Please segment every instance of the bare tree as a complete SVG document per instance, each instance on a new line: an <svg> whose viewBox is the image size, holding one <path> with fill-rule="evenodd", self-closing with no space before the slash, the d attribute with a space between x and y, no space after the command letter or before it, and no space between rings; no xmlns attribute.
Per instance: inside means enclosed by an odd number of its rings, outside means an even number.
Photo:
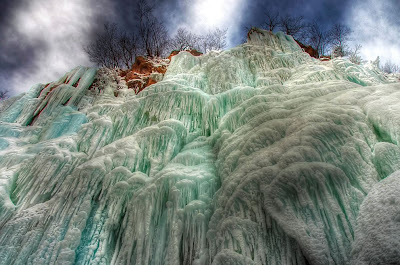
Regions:
<svg viewBox="0 0 400 265"><path fill-rule="evenodd" d="M100 33L95 37L97 38L86 47L84 49L89 56L89 59L93 62L101 66L112 68L120 67L120 61L121 55L120 50L118 46L118 35L117 28L116 24L104 23L104 31Z"/></svg>
<svg viewBox="0 0 400 265"><path fill-rule="evenodd" d="M307 26L304 21L304 18L301 16L294 17L289 15L284 15L286 16L281 17L279 27L285 34L290 35L293 37L297 39L301 37L301 35Z"/></svg>
<svg viewBox="0 0 400 265"><path fill-rule="evenodd" d="M266 15L266 20L265 25L268 30L272 32L276 28L280 25L281 19L278 11L274 10L275 11L269 10L265 13Z"/></svg>
<svg viewBox="0 0 400 265"><path fill-rule="evenodd" d="M90 60L100 66L111 68L116 68L125 66L126 68L130 68L134 61L139 49L137 37L133 33L129 35L125 32L121 31L116 24L105 23L103 32L99 33L94 41L93 41L86 47L83 48L89 56Z"/></svg>
<svg viewBox="0 0 400 265"><path fill-rule="evenodd" d="M358 44L356 44L354 50L350 50L348 51L349 55L349 59L352 63L357 64L361 64L363 60L359 54L362 47L362 45Z"/></svg>
<svg viewBox="0 0 400 265"><path fill-rule="evenodd" d="M7 99L9 96L9 90L7 89L0 89L0 101Z"/></svg>
<svg viewBox="0 0 400 265"><path fill-rule="evenodd" d="M352 32L350 28L348 26L340 24L335 24L330 31L329 34L330 43L332 47L332 55L335 57L341 57L345 55L347 47L347 43L350 39L350 35Z"/></svg>
<svg viewBox="0 0 400 265"><path fill-rule="evenodd" d="M152 57L158 57L165 56L171 47L178 50L195 49L202 51L204 53L211 50L220 50L226 47L226 36L227 30L216 29L202 36L194 34L183 28L179 29L175 37L171 40L163 23L161 23L153 13L155 9L145 0L136 5L137 11L136 22L137 24L133 31L128 33L118 28L116 24L106 23L102 32L100 32L92 42L84 49L89 56L90 60L101 66L109 68L121 68L123 67L130 68L134 62L136 56L141 55Z"/></svg>
<svg viewBox="0 0 400 265"><path fill-rule="evenodd" d="M137 6L137 12L139 20L139 25L138 30L140 38L141 44L144 48L146 55L150 57L157 57L165 55L166 49L168 45L169 40L168 33L164 25L153 15L154 7L149 5L146 1L140 2Z"/></svg>
<svg viewBox="0 0 400 265"><path fill-rule="evenodd" d="M177 32L170 42L170 46L173 50L177 50L181 51L190 49L194 49L199 50L199 46L198 48L200 37L195 34L194 34L183 28L178 28Z"/></svg>
<svg viewBox="0 0 400 265"><path fill-rule="evenodd" d="M121 55L121 59L122 65L123 63L126 68L130 68L134 62L136 57L138 54L139 50L137 37L133 34L130 35L130 37L127 33L123 33L119 36L118 41L118 45L120 49Z"/></svg>
<svg viewBox="0 0 400 265"><path fill-rule="evenodd" d="M393 63L390 60L386 62L382 68L382 71L389 74L399 72L400 68L399 65L397 65Z"/></svg>
<svg viewBox="0 0 400 265"><path fill-rule="evenodd" d="M227 29L221 29L217 28L212 31L209 31L209 33L205 35L205 39L207 43L208 41L208 49L204 49L204 52L207 52L209 50L221 50L225 48L226 47Z"/></svg>
<svg viewBox="0 0 400 265"><path fill-rule="evenodd" d="M226 39L227 29L221 29L217 28L212 31L209 31L206 35L200 36L199 37L199 47L201 52L206 53L213 50L221 50L225 48L226 46Z"/></svg>
<svg viewBox="0 0 400 265"><path fill-rule="evenodd" d="M177 33L172 39L170 43L172 48L176 50L181 50L194 49L204 53L208 52L212 50L223 50L226 46L226 41L227 29L221 29L217 28L213 30L210 30L207 34L203 35L197 35L190 32L185 29L179 28Z"/></svg>
<svg viewBox="0 0 400 265"><path fill-rule="evenodd" d="M310 45L317 50L319 55L322 56L326 53L328 44L329 42L329 35L327 31L323 30L321 26L315 21L308 25L308 29L306 33L306 40L308 45Z"/></svg>

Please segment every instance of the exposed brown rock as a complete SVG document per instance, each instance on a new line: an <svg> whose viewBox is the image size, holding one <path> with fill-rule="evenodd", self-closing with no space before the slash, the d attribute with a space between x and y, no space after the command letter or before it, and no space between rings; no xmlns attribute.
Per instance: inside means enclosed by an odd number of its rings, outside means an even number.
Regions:
<svg viewBox="0 0 400 265"><path fill-rule="evenodd" d="M319 54L317 50L310 46L305 45L300 42L301 41L295 40L300 47L307 53L312 57L317 58L319 58Z"/></svg>
<svg viewBox="0 0 400 265"><path fill-rule="evenodd" d="M132 66L131 70L127 73L127 75L133 72L134 73L139 74L143 74L147 75L156 72L164 74L167 70L167 66L165 65L155 65L153 61L142 56L138 56L137 58L136 56L135 62Z"/></svg>
<svg viewBox="0 0 400 265"><path fill-rule="evenodd" d="M135 58L135 63L132 65L131 72L133 72L141 74L148 74L152 72L153 64L152 66L151 62L144 57L143 56L139 56Z"/></svg>
<svg viewBox="0 0 400 265"><path fill-rule="evenodd" d="M132 71L128 72L125 76L125 78L126 82L127 82L133 79L140 79L139 75L138 74L138 73Z"/></svg>
<svg viewBox="0 0 400 265"><path fill-rule="evenodd" d="M157 83L157 81L150 77L147 79L146 86L146 87L151 85Z"/></svg>
<svg viewBox="0 0 400 265"><path fill-rule="evenodd" d="M129 89L133 89L136 94L140 92L147 87L158 82L156 80L150 76L154 73L159 73L164 75L167 70L168 65L168 61L157 59L149 59L142 56L137 56L135 61L130 70L120 70L119 75L124 78L126 82ZM195 56L199 56L203 54L196 50L186 50ZM181 51L173 51L168 58L169 62L173 56L177 55Z"/></svg>
<svg viewBox="0 0 400 265"><path fill-rule="evenodd" d="M190 53L194 56L199 56L203 54L203 53L200 52L196 50L192 49L188 50L185 50L185 51ZM172 57L180 53L182 51L175 50L173 51L172 51L170 55L169 54L168 58L170 61Z"/></svg>
<svg viewBox="0 0 400 265"><path fill-rule="evenodd" d="M327 61L331 60L331 57L329 56L321 56L319 59L322 61Z"/></svg>
<svg viewBox="0 0 400 265"><path fill-rule="evenodd" d="M148 86L149 86L158 82L149 76L154 73L158 73L165 74L166 70L167 70L168 62L164 60L150 59L140 56L135 58L135 62L130 70L125 70L120 72L120 76L125 78L125 80L129 89L134 89L135 93L138 93Z"/></svg>
<svg viewBox="0 0 400 265"><path fill-rule="evenodd" d="M163 66L158 66L153 69L156 70L152 72L156 72L160 73L165 74L166 70L167 70L167 66L165 65L161 65Z"/></svg>
<svg viewBox="0 0 400 265"><path fill-rule="evenodd" d="M121 70L120 69L119 74L121 77L125 77L129 71L130 70Z"/></svg>
<svg viewBox="0 0 400 265"><path fill-rule="evenodd" d="M144 84L142 80L140 79L135 79L127 81L127 84L128 88L132 89L136 89L134 90L141 88Z"/></svg>
<svg viewBox="0 0 400 265"><path fill-rule="evenodd" d="M171 62L171 58L176 55L179 54L180 51L176 50L172 51L171 54L166 58L169 59Z"/></svg>

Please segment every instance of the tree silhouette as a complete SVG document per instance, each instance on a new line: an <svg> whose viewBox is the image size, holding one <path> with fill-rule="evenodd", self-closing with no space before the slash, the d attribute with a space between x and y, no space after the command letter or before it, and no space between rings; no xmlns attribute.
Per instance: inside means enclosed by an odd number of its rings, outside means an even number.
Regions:
<svg viewBox="0 0 400 265"><path fill-rule="evenodd" d="M275 10L269 10L265 13L266 17L266 21L265 23L266 29L267 29L272 32L276 28L280 26L281 20L279 12Z"/></svg>
<svg viewBox="0 0 400 265"><path fill-rule="evenodd" d="M347 47L347 43L350 39L350 35L352 32L350 28L348 26L340 24L335 24L332 28L329 33L330 44L332 45L332 55L335 57L341 57L345 55L346 53Z"/></svg>
<svg viewBox="0 0 400 265"><path fill-rule="evenodd" d="M138 51L138 46L136 37L133 34L129 35L125 32L123 32L118 29L116 24L105 23L103 32L102 32L97 35L95 40L90 43L87 47L84 47L85 52L88 54L90 60L100 66L111 68L115 68L125 66L129 68L133 63Z"/></svg>
<svg viewBox="0 0 400 265"><path fill-rule="evenodd" d="M280 22L279 27L285 34L293 36L293 37L298 39L301 37L301 33L306 29L307 25L305 24L303 16L296 16L296 17L288 15L287 15L280 17Z"/></svg>
<svg viewBox="0 0 400 265"><path fill-rule="evenodd" d="M0 89L0 101L3 100L7 99L9 96L9 90L7 89Z"/></svg>
<svg viewBox="0 0 400 265"><path fill-rule="evenodd" d="M314 21L308 25L306 35L306 41L308 45L310 45L317 50L319 55L322 56L327 52L327 50L329 43L329 32L323 30L321 26L318 22Z"/></svg>

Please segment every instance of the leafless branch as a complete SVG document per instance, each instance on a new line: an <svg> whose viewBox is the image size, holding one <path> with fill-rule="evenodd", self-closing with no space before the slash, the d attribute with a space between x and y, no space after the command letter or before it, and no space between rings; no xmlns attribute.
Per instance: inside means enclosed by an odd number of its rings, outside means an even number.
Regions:
<svg viewBox="0 0 400 265"><path fill-rule="evenodd" d="M278 11L274 11L268 10L265 14L267 19L265 25L268 30L272 32L272 31L280 25L281 21L280 15Z"/></svg>
<svg viewBox="0 0 400 265"><path fill-rule="evenodd" d="M301 16L294 17L289 15L286 15L280 18L280 28L285 34L293 36L295 38L297 38L307 26L304 22L304 18Z"/></svg>

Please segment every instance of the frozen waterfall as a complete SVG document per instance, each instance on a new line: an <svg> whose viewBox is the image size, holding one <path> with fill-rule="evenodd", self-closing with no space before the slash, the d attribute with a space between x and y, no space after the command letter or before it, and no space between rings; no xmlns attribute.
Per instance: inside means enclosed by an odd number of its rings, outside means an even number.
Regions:
<svg viewBox="0 0 400 265"><path fill-rule="evenodd" d="M400 264L400 83L389 79L372 65L359 66L340 58L322 62L304 53L292 38L281 33L273 34L267 31L253 30L247 43L223 52L213 52L197 57L185 51L174 56L162 80L136 95L125 87L119 87L106 74L92 68L78 67L57 81L46 85L34 85L29 92L4 102L0 106L0 264L152 264L219 265L282 264L355 264Z"/></svg>

